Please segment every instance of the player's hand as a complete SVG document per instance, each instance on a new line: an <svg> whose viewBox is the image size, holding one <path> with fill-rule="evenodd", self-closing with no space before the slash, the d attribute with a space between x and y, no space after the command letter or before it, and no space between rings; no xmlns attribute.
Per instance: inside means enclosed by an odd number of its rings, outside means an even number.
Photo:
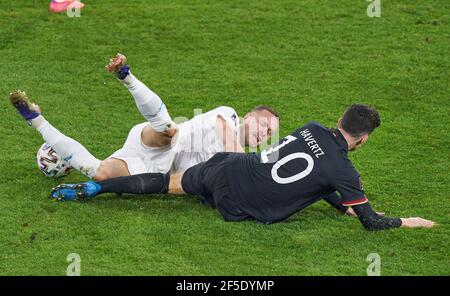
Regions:
<svg viewBox="0 0 450 296"><path fill-rule="evenodd" d="M418 217L412 217L410 218L401 218L402 222L402 223L401 227L410 228L416 228L420 227L425 228L430 228L434 226L436 224L433 221L425 219Z"/></svg>
<svg viewBox="0 0 450 296"><path fill-rule="evenodd" d="M356 213L354 211L351 207L349 207L346 212L345 214L352 217L357 217ZM377 214L381 216L385 216L385 213L383 212L376 212Z"/></svg>

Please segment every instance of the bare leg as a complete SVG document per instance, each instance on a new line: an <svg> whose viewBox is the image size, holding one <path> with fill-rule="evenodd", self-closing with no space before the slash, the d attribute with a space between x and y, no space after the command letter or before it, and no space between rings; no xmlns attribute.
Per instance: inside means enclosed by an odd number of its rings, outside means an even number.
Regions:
<svg viewBox="0 0 450 296"><path fill-rule="evenodd" d="M169 145L171 143L171 139L175 134L177 129L170 116L164 103L157 94L140 81L130 72L130 68L126 63L126 57L121 54L117 54L106 67L109 72L114 73L127 88L132 95L139 111L150 124L142 133L142 141L146 146L153 147L161 147Z"/></svg>
<svg viewBox="0 0 450 296"><path fill-rule="evenodd" d="M101 161L100 165L96 172L96 175L92 178L96 181L103 181L107 179L119 177L124 176L130 176L130 171L129 173L128 167L125 161L118 159L114 158L111 158Z"/></svg>
<svg viewBox="0 0 450 296"><path fill-rule="evenodd" d="M175 136L178 132L178 128L171 128L163 132L158 132L154 130L151 126L152 125L147 125L143 130L141 134L141 139L143 144L149 147L163 147L167 146L171 144L172 140L175 140Z"/></svg>
<svg viewBox="0 0 450 296"><path fill-rule="evenodd" d="M169 174L155 173L146 173L129 176L124 176L112 178L108 175L104 176L97 176L98 179L102 178L106 179L99 181L92 181L79 184L63 184L53 189L51 196L56 199L61 201L76 200L82 198L91 198L104 193L121 193L138 194L167 193L180 195L185 193L181 185L181 182L183 175L182 173L172 175L169 180ZM117 161L118 160L110 159L103 165L106 171L107 166ZM118 165L114 164L114 168L116 169Z"/></svg>
<svg viewBox="0 0 450 296"><path fill-rule="evenodd" d="M175 194L179 195L186 194L182 187L182 183L181 181L184 173L179 173L177 174L172 174L170 177L169 188L168 193L171 194Z"/></svg>

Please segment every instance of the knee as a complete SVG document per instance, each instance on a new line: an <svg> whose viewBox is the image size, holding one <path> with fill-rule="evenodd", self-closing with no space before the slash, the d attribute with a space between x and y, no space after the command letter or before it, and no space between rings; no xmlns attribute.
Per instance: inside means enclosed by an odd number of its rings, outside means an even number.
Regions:
<svg viewBox="0 0 450 296"><path fill-rule="evenodd" d="M101 164L98 169L97 168L96 174L93 179L95 181L100 182L98 181L103 181L109 179L113 177L113 173L111 169L107 166L103 164Z"/></svg>
<svg viewBox="0 0 450 296"><path fill-rule="evenodd" d="M96 175L93 178L93 180L99 182L109 179L108 173L104 172L97 171Z"/></svg>
<svg viewBox="0 0 450 296"><path fill-rule="evenodd" d="M171 145L172 141L178 130L178 128L172 128L166 131L162 132L158 132L153 129L150 125L147 125L143 130L141 134L141 140L144 145L148 147L165 147Z"/></svg>
<svg viewBox="0 0 450 296"><path fill-rule="evenodd" d="M130 174L128 167L125 161L119 159L109 158L110 159L103 160L100 164L93 179L93 180L98 181L102 181L113 178L124 176L129 176Z"/></svg>

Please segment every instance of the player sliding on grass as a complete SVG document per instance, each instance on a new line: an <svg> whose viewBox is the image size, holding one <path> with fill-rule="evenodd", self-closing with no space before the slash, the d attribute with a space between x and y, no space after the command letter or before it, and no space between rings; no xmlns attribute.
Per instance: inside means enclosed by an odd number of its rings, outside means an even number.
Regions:
<svg viewBox="0 0 450 296"><path fill-rule="evenodd" d="M226 221L238 221L253 219L265 223L274 223L285 219L319 200L324 199L341 212L357 216L367 230L378 230L399 227L432 227L434 222L420 218L387 218L373 211L364 192L358 173L347 156L347 152L355 150L367 141L372 131L380 125L379 113L374 109L364 105L351 105L339 120L337 129L329 129L313 121L298 129L271 148L259 153L218 153L207 161L194 166L180 174L144 174L128 177L116 178L101 182L90 182L74 185L66 185L53 191L51 196L58 199L62 196L66 196L65 200L88 199L100 194L113 192L122 193L147 194L152 193L191 194L201 196L205 202L218 210Z"/></svg>
<svg viewBox="0 0 450 296"><path fill-rule="evenodd" d="M50 124L41 114L39 107L29 101L25 93L20 91L13 92L10 96L11 102L23 117L42 135L44 139L61 158L69 162L70 166L92 179L99 181L114 177L148 173L182 172L194 165L207 160L217 152L230 151L243 152L242 145L248 145L254 147L266 142L278 128L278 114L267 106L256 107L250 112L245 115L241 125L236 113L232 108L223 106L203 114L198 115L186 122L177 125L173 123L165 105L159 97L132 74L124 56L119 53L106 67L108 71L115 74L131 93L140 112L148 121L132 128L123 147L108 158L102 161L93 156L88 150L75 140L64 135Z"/></svg>

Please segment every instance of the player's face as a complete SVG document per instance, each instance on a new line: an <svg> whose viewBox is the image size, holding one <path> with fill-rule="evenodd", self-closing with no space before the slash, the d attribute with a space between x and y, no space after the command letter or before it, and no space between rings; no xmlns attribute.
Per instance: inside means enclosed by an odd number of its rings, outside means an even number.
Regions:
<svg viewBox="0 0 450 296"><path fill-rule="evenodd" d="M249 113L244 117L245 131L245 139L246 145L252 147L256 147L268 141L269 138L277 131L279 123L278 118L268 111L264 110L259 111L254 111Z"/></svg>

